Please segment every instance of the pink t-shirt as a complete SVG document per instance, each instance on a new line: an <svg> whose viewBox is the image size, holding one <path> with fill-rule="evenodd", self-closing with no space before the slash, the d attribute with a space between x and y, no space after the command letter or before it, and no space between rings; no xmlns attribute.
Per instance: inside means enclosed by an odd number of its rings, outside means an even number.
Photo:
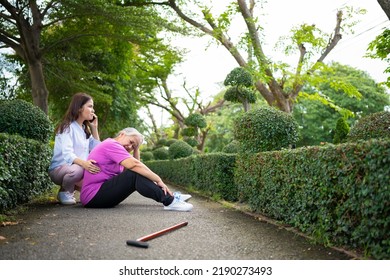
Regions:
<svg viewBox="0 0 390 280"><path fill-rule="evenodd" d="M103 183L109 179L121 173L125 168L119 163L131 156L127 150L118 142L114 139L108 138L95 147L91 152L88 157L88 159L92 159L96 161L96 165L100 167L100 172L96 174L92 174L85 170L84 173L83 183L80 196L80 200L83 205L86 205L96 194L100 188Z"/></svg>

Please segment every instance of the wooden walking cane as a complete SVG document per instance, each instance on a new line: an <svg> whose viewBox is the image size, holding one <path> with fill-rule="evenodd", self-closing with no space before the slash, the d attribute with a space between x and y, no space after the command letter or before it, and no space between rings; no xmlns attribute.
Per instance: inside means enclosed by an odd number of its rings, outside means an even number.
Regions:
<svg viewBox="0 0 390 280"><path fill-rule="evenodd" d="M128 240L126 241L127 245L132 246L146 248L150 247L149 246L149 245L146 241L156 238L174 230L178 229L187 225L188 225L188 222L183 222L178 224L159 231L153 233L139 238L135 240Z"/></svg>

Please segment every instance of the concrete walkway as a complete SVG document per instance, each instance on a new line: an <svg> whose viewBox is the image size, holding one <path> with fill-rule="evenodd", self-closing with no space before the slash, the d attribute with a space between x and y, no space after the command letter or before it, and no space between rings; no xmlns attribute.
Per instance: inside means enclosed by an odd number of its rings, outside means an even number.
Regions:
<svg viewBox="0 0 390 280"><path fill-rule="evenodd" d="M85 209L79 204L72 206L63 206L56 203L35 206L27 213L20 216L20 221L17 225L0 227L0 235L6 239L0 241L0 259L5 260L333 260L352 259L350 255L320 245L316 245L307 239L283 228L261 221L251 216L196 195L190 201L194 206L193 212L176 212L164 211L161 205L136 193L113 209ZM149 249L126 246L126 240L138 238L185 221L189 222L187 226L149 241Z"/></svg>

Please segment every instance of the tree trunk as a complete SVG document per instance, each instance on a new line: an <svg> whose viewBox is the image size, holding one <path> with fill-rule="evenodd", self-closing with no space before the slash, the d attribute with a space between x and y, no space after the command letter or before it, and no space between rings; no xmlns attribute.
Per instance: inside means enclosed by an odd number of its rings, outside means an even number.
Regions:
<svg viewBox="0 0 390 280"><path fill-rule="evenodd" d="M207 130L202 131L200 136L198 138L199 146L198 144L197 148L200 152L204 152L205 145L207 136L209 131L209 129L205 129Z"/></svg>
<svg viewBox="0 0 390 280"><path fill-rule="evenodd" d="M33 104L37 106L42 109L45 113L46 114L48 114L48 97L49 93L47 88L46 85L44 77L42 64L41 61L35 61L34 63L30 63L29 66L29 72L31 80L32 96L33 100Z"/></svg>
<svg viewBox="0 0 390 280"><path fill-rule="evenodd" d="M378 0L378 2L381 7L386 14L389 19L390 19L390 0Z"/></svg>
<svg viewBox="0 0 390 280"><path fill-rule="evenodd" d="M46 13L51 7L54 4L49 2L47 7L40 7L39 1L11 1L1 0L0 2L4 9L4 13L0 17L11 25L8 27L3 27L0 38L1 42L8 47L12 48L15 52L28 67L31 81L31 93L34 105L38 106L46 115L48 112L48 91L44 78L42 62L42 51L40 45L40 37L43 26L42 22ZM13 29L13 28L17 29L18 34L8 33L7 28ZM41 14L40 8L42 8L42 12Z"/></svg>

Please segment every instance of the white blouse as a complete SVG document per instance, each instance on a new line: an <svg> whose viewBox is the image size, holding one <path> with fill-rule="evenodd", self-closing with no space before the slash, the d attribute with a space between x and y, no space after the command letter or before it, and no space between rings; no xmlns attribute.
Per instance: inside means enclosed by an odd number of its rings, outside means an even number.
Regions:
<svg viewBox="0 0 390 280"><path fill-rule="evenodd" d="M80 127L76 121L73 121L68 128L61 134L57 134L55 137L55 142L52 160L50 165L49 170L52 170L64 164L71 165L76 158L86 160L91 150L101 142L95 139L92 135L87 139L84 131L82 127Z"/></svg>

